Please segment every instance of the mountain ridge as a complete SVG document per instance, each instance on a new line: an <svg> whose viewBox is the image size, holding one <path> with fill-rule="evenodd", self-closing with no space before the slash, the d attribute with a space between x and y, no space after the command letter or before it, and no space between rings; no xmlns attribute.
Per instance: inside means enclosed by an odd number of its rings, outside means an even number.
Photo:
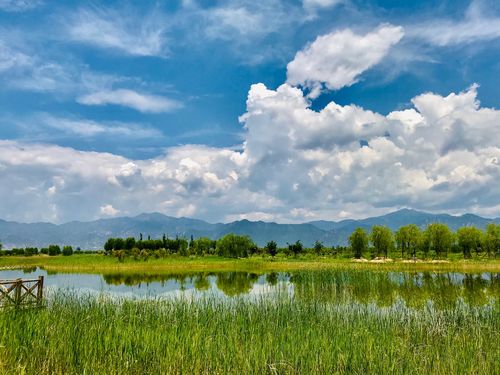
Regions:
<svg viewBox="0 0 500 375"><path fill-rule="evenodd" d="M195 238L204 236L215 239L229 233L248 235L260 246L271 240L275 240L281 246L300 240L307 246L311 246L317 239L327 246L346 244L348 236L357 227L368 229L373 225L386 225L393 230L407 224L413 223L423 228L430 223L437 222L445 223L454 231L460 226L473 225L483 229L489 222L500 223L500 218L486 218L472 214L455 215L445 214L433 214L410 209L402 209L384 215L362 219L346 219L338 221L319 220L295 224L288 224L260 221L251 221L244 219L227 223L209 223L199 219L168 216L157 212L140 214L135 216L99 219L92 221L74 221L58 224L44 222L34 223L22 223L0 219L0 241L6 248L32 246L43 247L53 243L93 250L101 248L108 237L138 237L141 232L144 237L160 238L164 233L171 237L179 236L189 238L192 234Z"/></svg>

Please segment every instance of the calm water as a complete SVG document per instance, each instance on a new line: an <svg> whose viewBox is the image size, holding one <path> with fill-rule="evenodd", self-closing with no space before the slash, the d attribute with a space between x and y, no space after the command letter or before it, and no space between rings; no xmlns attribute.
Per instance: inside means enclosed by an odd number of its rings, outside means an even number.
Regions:
<svg viewBox="0 0 500 375"><path fill-rule="evenodd" d="M41 275L45 276L45 290L48 295L62 289L84 294L97 294L105 293L116 297L137 298L152 298L201 297L209 295L228 299L238 296L246 298L252 298L260 296L271 296L284 292L297 299L337 303L346 303L351 301L382 306L390 306L401 301L412 307L424 307L430 303L439 308L453 307L459 300L474 305L498 304L500 293L500 273L469 274L465 273L401 272L354 271L339 270L260 274L244 272L203 273L183 274L104 274L48 273L42 269L33 268L24 270L0 270L0 279L33 278Z"/></svg>

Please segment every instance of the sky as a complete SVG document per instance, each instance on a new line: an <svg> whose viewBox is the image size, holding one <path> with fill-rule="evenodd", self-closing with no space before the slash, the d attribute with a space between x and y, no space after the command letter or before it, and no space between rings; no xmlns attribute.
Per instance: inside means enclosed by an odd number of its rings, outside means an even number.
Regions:
<svg viewBox="0 0 500 375"><path fill-rule="evenodd" d="M500 217L500 2L485 0L398 1L394 0L250 0L92 1L0 0L0 218L5 220L62 222L136 215L145 212L200 218L214 223L245 219L286 223L368 217L406 208L454 214L473 213L488 217Z"/></svg>

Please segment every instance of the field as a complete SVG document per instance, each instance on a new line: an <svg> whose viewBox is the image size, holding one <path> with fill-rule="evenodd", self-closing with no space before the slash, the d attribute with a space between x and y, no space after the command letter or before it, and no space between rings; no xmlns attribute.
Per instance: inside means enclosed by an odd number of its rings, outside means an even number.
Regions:
<svg viewBox="0 0 500 375"><path fill-rule="evenodd" d="M182 257L142 261L127 260L123 263L114 258L97 255L76 255L68 257L58 256L0 257L0 267L41 266L58 277L58 272L102 275L103 279L122 288L136 284L134 277L146 287L174 278L184 286L194 281L197 291L207 290L209 278L218 277L215 283L226 295L222 298L206 293L200 299L182 295L173 299L151 298L126 298L105 294L77 294L72 291L59 291L50 295L43 309L0 309L0 374L149 374L167 373L372 374L500 374L500 284L498 260L451 261L447 263L420 262L415 264L398 261L389 263L371 263L319 257L270 259L266 258L228 259L217 257L188 258ZM277 293L254 295L250 294L257 276L262 274ZM293 294L280 282L274 272L286 276L293 287Z"/></svg>
<svg viewBox="0 0 500 375"><path fill-rule="evenodd" d="M470 260L456 259L451 258L444 261L419 261L415 263L407 261L396 261L384 263L370 262L356 262L348 258L318 257L314 256L294 257L278 257L274 259L267 257L253 257L241 259L223 258L218 256L190 257L173 256L163 259L155 259L151 258L146 261L137 261L130 259L120 262L115 258L98 254L85 254L69 256L46 256L42 255L29 257L20 256L0 257L0 268L41 267L49 271L90 273L113 272L152 272L233 271L257 271L261 272L272 271L320 270L346 268L350 269L420 271L433 271L482 272L500 272L500 259L479 258Z"/></svg>

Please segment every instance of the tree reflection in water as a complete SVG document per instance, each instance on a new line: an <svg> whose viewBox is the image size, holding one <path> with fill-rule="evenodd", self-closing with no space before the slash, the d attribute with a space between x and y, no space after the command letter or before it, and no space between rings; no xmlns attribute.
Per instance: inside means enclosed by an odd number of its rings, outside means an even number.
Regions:
<svg viewBox="0 0 500 375"><path fill-rule="evenodd" d="M278 288L281 280L290 281L293 287L293 297L302 300L335 303L348 303L353 301L364 304L373 303L380 307L390 306L402 299L408 307L422 308L431 301L435 308L444 309L452 307L461 299L470 305L486 305L493 299L498 302L500 294L500 275L495 273L470 274L464 273L404 272L361 271L357 270L333 270L331 271L303 271L291 273L271 273L260 275L255 273L241 272L174 274L109 274L103 275L105 282L110 285L140 286L144 284L159 283L163 287L168 281L175 282L179 290L185 290L187 285L192 285L198 292L206 292L212 287L231 297L248 294L259 279L271 288Z"/></svg>

